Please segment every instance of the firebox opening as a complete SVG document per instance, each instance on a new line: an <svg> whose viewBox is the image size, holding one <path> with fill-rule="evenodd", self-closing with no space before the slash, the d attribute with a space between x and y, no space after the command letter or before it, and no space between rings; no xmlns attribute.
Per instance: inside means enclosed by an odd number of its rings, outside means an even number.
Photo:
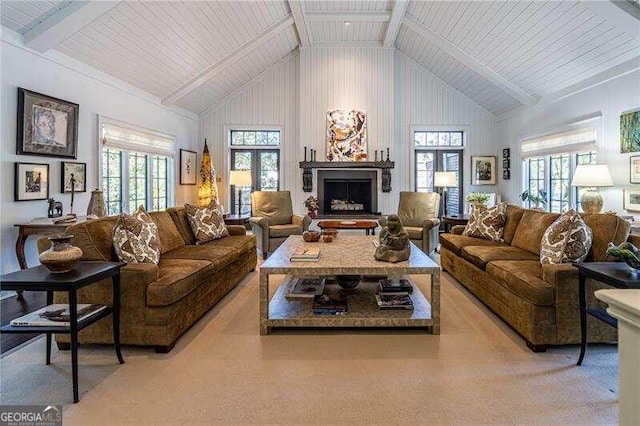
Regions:
<svg viewBox="0 0 640 426"><path fill-rule="evenodd" d="M377 214L377 175L375 171L349 170L324 170L318 172L318 195L320 207L319 212L322 216L364 216Z"/></svg>

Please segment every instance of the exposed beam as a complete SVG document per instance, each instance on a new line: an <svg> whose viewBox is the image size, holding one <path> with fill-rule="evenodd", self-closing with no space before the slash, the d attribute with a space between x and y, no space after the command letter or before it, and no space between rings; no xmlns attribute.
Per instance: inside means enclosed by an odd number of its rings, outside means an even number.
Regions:
<svg viewBox="0 0 640 426"><path fill-rule="evenodd" d="M584 3L590 9L601 17L605 19L612 25L619 28L629 35L636 38L640 37L640 16L636 10L637 8L631 4L627 5L618 4L623 2L603 1L590 1Z"/></svg>
<svg viewBox="0 0 640 426"><path fill-rule="evenodd" d="M347 21L354 22L358 21L367 22L384 22L389 21L391 14L390 12L374 12L344 11L342 12L307 12L305 16L308 21Z"/></svg>
<svg viewBox="0 0 640 426"><path fill-rule="evenodd" d="M289 0L289 4L291 12L295 25L296 30L299 38L301 47L308 47L312 44L312 39L310 33L304 10L303 9L300 0Z"/></svg>
<svg viewBox="0 0 640 426"><path fill-rule="evenodd" d="M383 47L394 47L397 36L408 5L408 0L395 0L390 19L388 23L383 43Z"/></svg>
<svg viewBox="0 0 640 426"><path fill-rule="evenodd" d="M407 26L429 42L433 44L468 67L488 80L524 105L532 105L537 102L537 99L529 94L521 88L512 83L453 44L428 28L413 17L405 16L401 22Z"/></svg>
<svg viewBox="0 0 640 426"><path fill-rule="evenodd" d="M116 6L119 2L115 1L89 1L85 2L75 2L70 4L35 27L24 34L23 38L25 46L42 53L56 46L72 35L79 31L94 20L111 9Z"/></svg>
<svg viewBox="0 0 640 426"><path fill-rule="evenodd" d="M294 23L293 18L289 15L273 25L243 45L239 47L216 63L212 65L186 83L161 100L163 105L171 105L180 99L196 89L214 77L228 66L235 62L252 50L267 42Z"/></svg>

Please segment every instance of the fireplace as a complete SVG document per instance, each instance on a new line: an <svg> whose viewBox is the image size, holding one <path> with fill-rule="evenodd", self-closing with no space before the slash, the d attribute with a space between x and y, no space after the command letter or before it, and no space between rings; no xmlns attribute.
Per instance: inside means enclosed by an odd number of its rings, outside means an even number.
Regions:
<svg viewBox="0 0 640 426"><path fill-rule="evenodd" d="M319 214L324 217L337 216L369 216L377 213L377 172L366 170L343 170L318 170L318 188Z"/></svg>

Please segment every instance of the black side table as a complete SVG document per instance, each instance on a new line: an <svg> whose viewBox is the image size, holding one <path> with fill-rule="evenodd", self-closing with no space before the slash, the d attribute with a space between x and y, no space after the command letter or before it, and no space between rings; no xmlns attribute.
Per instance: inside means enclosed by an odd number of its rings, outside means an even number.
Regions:
<svg viewBox="0 0 640 426"><path fill-rule="evenodd" d="M47 305L53 304L53 291L67 291L69 296L70 326L49 327L45 326L16 326L6 325L0 328L1 333L46 333L46 365L50 364L52 334L70 334L72 362L73 394L74 403L78 402L78 331L94 323L107 315L112 314L114 344L117 357L120 364L124 363L120 347L120 330L119 326L120 314L120 269L126 264L118 262L101 262L83 261L75 265L71 272L59 274L52 274L42 265L18 271L0 276L0 289L6 290L47 291ZM77 290L81 288L98 282L111 277L113 285L113 306L107 308L96 314L78 322L77 303Z"/></svg>
<svg viewBox="0 0 640 426"><path fill-rule="evenodd" d="M573 263L579 269L579 292L580 314L581 336L581 350L577 365L581 365L586 351L587 341L587 313L614 327L618 327L616 319L608 314L605 309L595 309L587 307L586 284L586 278L591 278L618 289L640 289L640 272L635 272L625 262L586 262L582 263Z"/></svg>

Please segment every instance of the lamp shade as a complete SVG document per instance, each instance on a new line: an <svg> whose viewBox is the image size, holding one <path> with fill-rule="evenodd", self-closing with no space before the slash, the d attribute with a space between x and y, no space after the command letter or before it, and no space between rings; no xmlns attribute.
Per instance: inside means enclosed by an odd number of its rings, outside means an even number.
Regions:
<svg viewBox="0 0 640 426"><path fill-rule="evenodd" d="M241 186L252 186L252 180L251 171L247 170L231 170L230 173L230 182L229 180L230 185Z"/></svg>
<svg viewBox="0 0 640 426"><path fill-rule="evenodd" d="M458 186L457 177L457 172L434 172L434 187L453 187Z"/></svg>
<svg viewBox="0 0 640 426"><path fill-rule="evenodd" d="M614 184L607 165L578 165L574 174L571 185L578 187L600 187L613 186Z"/></svg>

